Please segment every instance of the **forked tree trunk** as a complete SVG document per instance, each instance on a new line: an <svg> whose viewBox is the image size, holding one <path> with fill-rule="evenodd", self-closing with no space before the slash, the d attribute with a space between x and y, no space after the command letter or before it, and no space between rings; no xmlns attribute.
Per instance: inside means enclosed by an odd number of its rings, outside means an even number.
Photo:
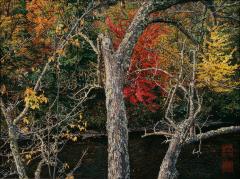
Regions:
<svg viewBox="0 0 240 179"><path fill-rule="evenodd" d="M105 90L106 96L107 120L108 147L108 179L129 179L130 177L129 157L128 152L128 134L126 113L124 101L123 96L123 82L124 78L123 78L121 65L119 60L114 57L110 38L103 38L102 42L102 46L103 56L105 64L106 78Z"/></svg>
<svg viewBox="0 0 240 179"><path fill-rule="evenodd" d="M180 153L181 151L182 146L180 142L180 138L179 136L175 136L170 143L168 149L162 162L160 168L158 179L176 179L178 176L178 172L176 168L176 164Z"/></svg>

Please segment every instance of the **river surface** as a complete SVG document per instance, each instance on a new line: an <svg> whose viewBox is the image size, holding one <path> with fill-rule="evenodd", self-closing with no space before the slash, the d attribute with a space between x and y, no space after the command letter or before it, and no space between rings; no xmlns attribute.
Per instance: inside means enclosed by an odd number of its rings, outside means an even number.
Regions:
<svg viewBox="0 0 240 179"><path fill-rule="evenodd" d="M181 153L177 164L177 168L179 172L179 178L182 179L235 179L240 179L240 135L235 134L233 135L229 135L221 136L202 141L201 154L193 154L193 149L198 150L198 144L192 144L184 147ZM160 165L167 149L167 145L163 144L164 138L160 137L155 137L141 138L141 133L130 134L129 146L131 169L131 179L156 179L157 177ZM81 153L84 149L88 148L88 151L80 168L76 172L74 176L78 179L103 179L107 178L107 140L104 136L103 138L85 140L78 143L68 144L65 150L61 154L61 158L65 160L70 166L74 166L77 162Z"/></svg>

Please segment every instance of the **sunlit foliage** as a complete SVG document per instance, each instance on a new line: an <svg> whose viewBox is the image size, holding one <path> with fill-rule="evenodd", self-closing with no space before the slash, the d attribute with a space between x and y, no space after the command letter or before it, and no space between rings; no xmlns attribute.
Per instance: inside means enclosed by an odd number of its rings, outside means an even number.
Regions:
<svg viewBox="0 0 240 179"><path fill-rule="evenodd" d="M24 102L25 100L25 105L29 106L32 109L39 109L40 105L40 104L45 103L49 102L48 101L48 99L43 95L45 94L42 94L38 96L37 96L35 91L31 88L27 88L25 91L24 96L25 94Z"/></svg>
<svg viewBox="0 0 240 179"><path fill-rule="evenodd" d="M210 30L209 34L209 38L205 38L204 45L204 49L203 47L204 52L202 62L198 66L198 86L203 87L207 86L212 90L218 92L228 92L232 90L240 84L233 80L234 75L239 66L237 65L232 65L231 62L235 50L231 46L230 35L225 32L226 27L222 26L214 26L209 29Z"/></svg>

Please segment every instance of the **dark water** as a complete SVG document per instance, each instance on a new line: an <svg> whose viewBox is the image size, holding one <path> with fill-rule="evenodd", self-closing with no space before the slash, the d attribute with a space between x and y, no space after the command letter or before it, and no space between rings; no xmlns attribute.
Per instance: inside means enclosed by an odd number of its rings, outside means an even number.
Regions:
<svg viewBox="0 0 240 179"><path fill-rule="evenodd" d="M201 155L192 154L193 150L198 148L198 145L189 145L184 147L181 153L177 166L180 175L179 178L184 179L235 179L240 179L240 135L228 135L219 137L218 137L203 141L202 147L201 151L202 151ZM160 165L167 149L167 145L162 143L165 138L157 137L141 138L141 134L132 134L130 137L129 147L131 167L131 179L156 179L157 177ZM107 142L106 138L102 138L98 139L90 140L69 145L62 154L63 159L72 167L78 160L82 150L88 148L88 154L84 159L82 164L75 174L75 178L80 179L103 179L107 178Z"/></svg>

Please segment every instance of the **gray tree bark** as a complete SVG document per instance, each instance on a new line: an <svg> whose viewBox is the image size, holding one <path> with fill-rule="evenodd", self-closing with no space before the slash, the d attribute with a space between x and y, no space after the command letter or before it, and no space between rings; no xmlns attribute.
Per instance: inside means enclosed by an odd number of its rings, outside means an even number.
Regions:
<svg viewBox="0 0 240 179"><path fill-rule="evenodd" d="M21 158L18 147L17 139L17 135L13 125L8 126L8 132L10 143L10 147L15 163L16 167L19 177L19 179L28 179L28 177L26 173L24 165L21 159Z"/></svg>
<svg viewBox="0 0 240 179"><path fill-rule="evenodd" d="M24 165L21 159L21 157L19 151L17 139L18 139L18 135L16 131L16 127L13 123L13 119L7 110L3 102L2 98L0 98L0 103L1 111L6 121L8 129L8 134L10 145L10 149L14 159L16 167L19 177L19 179L28 179Z"/></svg>
<svg viewBox="0 0 240 179"><path fill-rule="evenodd" d="M106 80L105 87L106 98L107 118L107 122L108 146L108 179L129 179L130 177L129 157L128 152L128 136L127 121L123 92L122 93L123 87L123 72L121 66L120 60L115 57L113 51L111 40L107 37L103 37L102 42L102 48L103 56L105 64Z"/></svg>
<svg viewBox="0 0 240 179"><path fill-rule="evenodd" d="M176 164L180 153L181 151L182 146L180 142L180 138L177 134L176 136L174 136L169 145L168 149L162 162L161 165L159 173L158 179L174 179L178 177L178 173L176 168Z"/></svg>

